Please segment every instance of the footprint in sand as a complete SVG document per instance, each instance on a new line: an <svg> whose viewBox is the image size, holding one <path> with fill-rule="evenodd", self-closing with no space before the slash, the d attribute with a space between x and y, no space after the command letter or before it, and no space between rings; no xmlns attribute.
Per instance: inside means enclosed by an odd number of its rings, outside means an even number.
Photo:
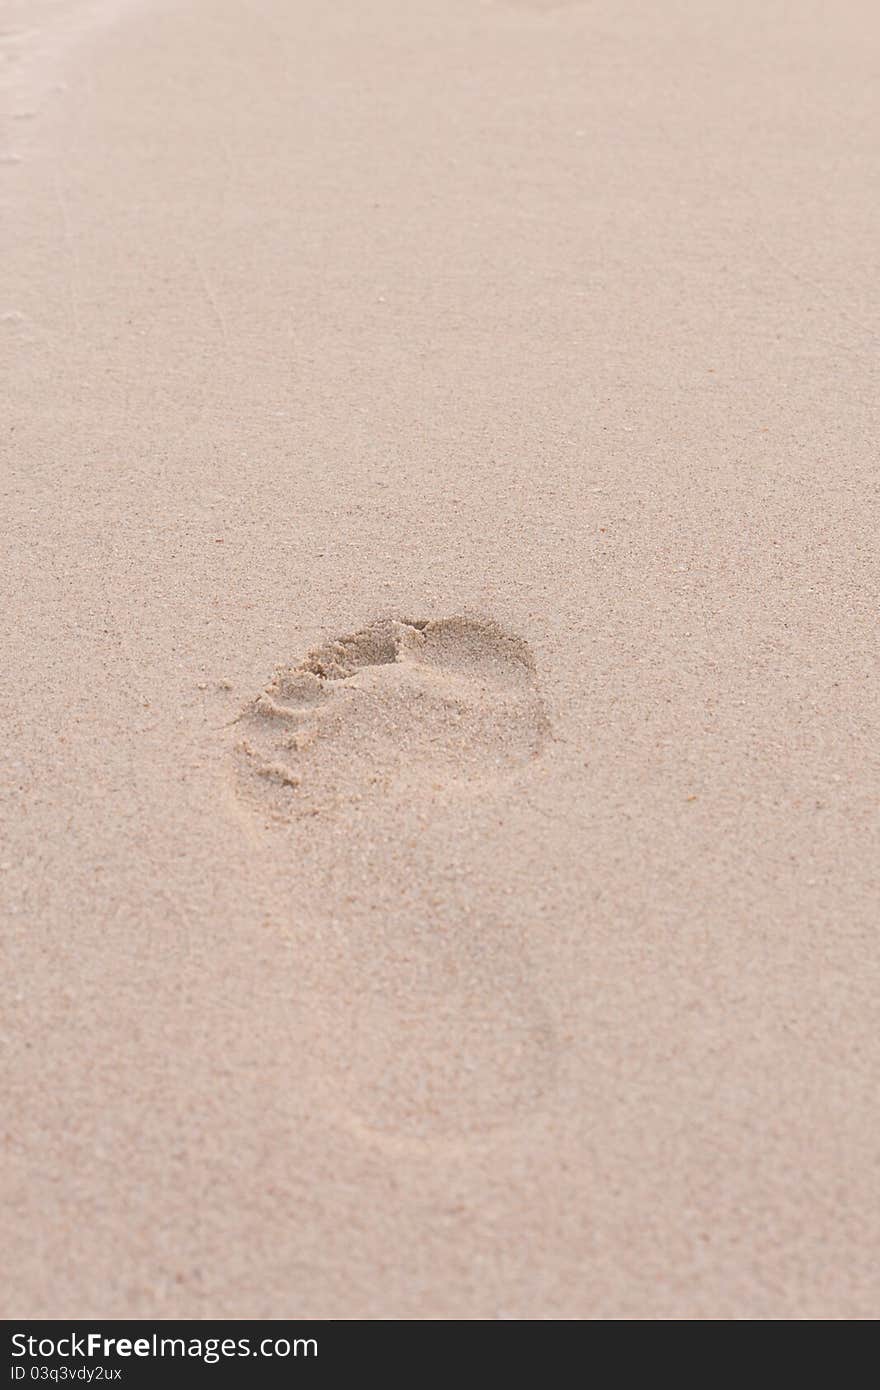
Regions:
<svg viewBox="0 0 880 1390"><path fill-rule="evenodd" d="M404 789L417 796L453 783L497 776L527 761L540 750L547 728L533 659L527 644L491 621L456 617L437 621L384 620L312 650L297 666L278 668L265 691L243 710L237 721L236 761L240 793L265 814L288 821Z"/></svg>
<svg viewBox="0 0 880 1390"><path fill-rule="evenodd" d="M391 1145L471 1138L528 1118L552 1087L557 1053L552 1023L535 991L521 926L514 927L498 913L440 909L419 888L455 849L462 805L529 771L550 731L529 644L489 619L454 617L437 620L384 619L311 650L297 665L279 667L264 691L243 709L234 725L234 774L237 799L266 826L296 837L298 873L311 862L324 866L323 900L336 928L326 966L336 995L346 1001L319 1051L334 1084L323 1089L324 1099L335 1094L347 1122L359 1132ZM390 898L381 850L395 836L394 867L408 885L399 905ZM418 847L407 851L403 825L411 832L413 807L421 814ZM466 883L456 899L467 905L471 897Z"/></svg>

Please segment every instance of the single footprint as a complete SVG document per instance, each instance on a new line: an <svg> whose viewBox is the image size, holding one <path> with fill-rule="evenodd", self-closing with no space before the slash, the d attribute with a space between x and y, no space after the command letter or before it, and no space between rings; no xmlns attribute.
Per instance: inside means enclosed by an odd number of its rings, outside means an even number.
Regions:
<svg viewBox="0 0 880 1390"><path fill-rule="evenodd" d="M550 732L528 643L489 619L460 616L437 620L385 619L312 650L296 665L279 667L263 692L243 708L232 729L235 798L251 825L278 836L275 850L295 856L300 900L319 905L324 925L313 966L316 1056L321 1074L320 1105L361 1137L391 1148L467 1142L530 1119L554 1086L557 1052L553 1023L538 993L527 949L528 926L498 910L510 890L480 852L474 861L461 825L479 823L480 800L529 770Z"/></svg>
<svg viewBox="0 0 880 1390"><path fill-rule="evenodd" d="M529 645L488 619L455 617L433 621L385 619L312 650L298 665L279 667L265 690L242 710L236 722L235 758L239 793L259 812L283 820L318 814L373 796L404 793L417 797L446 790L453 784L500 776L538 754L548 729Z"/></svg>

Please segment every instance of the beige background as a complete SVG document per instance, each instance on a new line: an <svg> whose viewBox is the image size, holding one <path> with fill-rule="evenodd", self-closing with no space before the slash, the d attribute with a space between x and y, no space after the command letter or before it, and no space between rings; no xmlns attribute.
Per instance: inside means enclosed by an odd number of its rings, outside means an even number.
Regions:
<svg viewBox="0 0 880 1390"><path fill-rule="evenodd" d="M7 1316L868 1319L878 1314L878 470L878 11L873 3L587 0L157 0L104 4L11 0L0 25L2 472L2 807L3 1311ZM227 724L282 663L383 613L428 617L483 612L529 642L554 738L512 785L481 763L471 788L428 785L416 760L406 794L281 828L255 817L234 788Z"/></svg>

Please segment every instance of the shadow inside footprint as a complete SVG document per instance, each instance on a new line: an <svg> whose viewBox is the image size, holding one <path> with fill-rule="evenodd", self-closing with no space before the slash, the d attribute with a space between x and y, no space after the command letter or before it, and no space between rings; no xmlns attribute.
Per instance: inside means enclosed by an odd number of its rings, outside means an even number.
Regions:
<svg viewBox="0 0 880 1390"><path fill-rule="evenodd" d="M239 793L267 815L288 820L319 813L418 781L437 792L456 780L494 776L523 763L539 751L546 732L546 719L538 690L534 662L527 644L490 620L458 617L435 621L383 619L358 632L315 648L296 666L279 668L264 692L242 711L237 721L236 764Z"/></svg>

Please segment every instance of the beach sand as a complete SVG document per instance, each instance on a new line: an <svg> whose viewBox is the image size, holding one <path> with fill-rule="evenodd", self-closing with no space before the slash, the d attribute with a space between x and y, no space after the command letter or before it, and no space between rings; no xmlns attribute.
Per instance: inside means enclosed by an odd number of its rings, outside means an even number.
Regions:
<svg viewBox="0 0 880 1390"><path fill-rule="evenodd" d="M878 475L877 6L710 0L494 0L10 0L0 27L0 365L2 369L2 840L3 1314L7 1316L616 1319L869 1319L880 1309Z"/></svg>

